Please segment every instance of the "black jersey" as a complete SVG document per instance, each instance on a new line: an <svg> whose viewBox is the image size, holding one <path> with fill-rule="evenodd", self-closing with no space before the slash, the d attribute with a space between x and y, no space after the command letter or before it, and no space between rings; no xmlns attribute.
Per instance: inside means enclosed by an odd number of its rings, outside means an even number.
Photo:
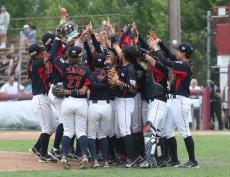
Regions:
<svg viewBox="0 0 230 177"><path fill-rule="evenodd" d="M183 95L181 96L189 97L190 95L190 90L189 88L192 77L192 66L191 61L179 62L181 61L174 61L172 65L173 75L173 79L170 90L170 93L174 95Z"/></svg>
<svg viewBox="0 0 230 177"><path fill-rule="evenodd" d="M49 89L48 77L47 76L45 70L45 68L43 60L33 60L31 66L31 73L32 87L32 91L33 95L47 94Z"/></svg>
<svg viewBox="0 0 230 177"><path fill-rule="evenodd" d="M113 98L110 86L107 81L108 80L107 73L104 69L100 71L96 71L90 74L92 75L90 76L91 80L91 84L90 95L89 100L113 100Z"/></svg>
<svg viewBox="0 0 230 177"><path fill-rule="evenodd" d="M173 72L173 80L170 89L170 93L173 95L179 95L187 97L191 96L190 95L190 91L189 89L190 83L192 76L192 65L191 61L187 60L188 61L173 61L169 58L167 58L162 54L163 53L159 50L155 52L155 53L157 57L161 62L167 66L171 67ZM173 54L173 60L176 58Z"/></svg>
<svg viewBox="0 0 230 177"><path fill-rule="evenodd" d="M159 84L163 87L163 93L160 95L158 95L154 98L157 99L167 102L165 101L167 101L168 85L168 83L167 85L169 71L167 67L162 64L158 62L157 61L155 67L151 66L147 69L152 72L155 82Z"/></svg>
<svg viewBox="0 0 230 177"><path fill-rule="evenodd" d="M58 64L56 63L60 62L65 63L65 61L61 58L57 56L54 60L50 58L50 59L45 62L45 66L47 75L50 83L53 84L57 84L58 82L62 82L63 80L63 76L60 74L63 72L59 72L60 68Z"/></svg>
<svg viewBox="0 0 230 177"><path fill-rule="evenodd" d="M131 63L127 63L129 64L118 67L118 73L120 81L122 81L124 84L123 83L122 87L116 87L116 96L119 97L127 98L131 97L135 97L136 93L137 93L137 89L136 76L137 76L136 72L135 65Z"/></svg>
<svg viewBox="0 0 230 177"><path fill-rule="evenodd" d="M138 88L138 92L140 92L144 89L143 88L145 82L146 72L141 66L137 65L136 65L135 69L136 67L136 79Z"/></svg>
<svg viewBox="0 0 230 177"><path fill-rule="evenodd" d="M72 91L74 91L70 93L75 95L74 92L75 91L82 88L85 84L85 86L90 86L91 83L90 78L90 72L89 68L82 64L70 64L59 60L55 60L55 65L58 69L58 71L62 77L63 79L63 84L64 88ZM79 97L86 97L86 95L82 96L76 96Z"/></svg>

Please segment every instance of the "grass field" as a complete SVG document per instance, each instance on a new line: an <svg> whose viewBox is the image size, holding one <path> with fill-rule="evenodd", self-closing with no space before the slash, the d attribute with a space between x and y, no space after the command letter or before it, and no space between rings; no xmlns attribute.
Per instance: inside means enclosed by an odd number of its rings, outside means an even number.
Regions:
<svg viewBox="0 0 230 177"><path fill-rule="evenodd" d="M122 169L118 168L100 169L95 169L81 170L77 169L67 170L43 171L17 172L0 173L0 177L39 177L43 176L50 177L73 177L80 176L87 177L85 176L96 177L118 177L122 176L127 177L142 177L146 176L151 177L230 177L230 143L229 136L194 136L194 139L196 147L196 155L198 160L200 164L200 169L186 169L170 168L144 169ZM34 142L30 140L22 141L20 140L16 141L0 140L0 151L13 151L24 152L28 151L28 148L32 146ZM187 153L183 141L178 136L178 152L180 161L183 163L187 161Z"/></svg>

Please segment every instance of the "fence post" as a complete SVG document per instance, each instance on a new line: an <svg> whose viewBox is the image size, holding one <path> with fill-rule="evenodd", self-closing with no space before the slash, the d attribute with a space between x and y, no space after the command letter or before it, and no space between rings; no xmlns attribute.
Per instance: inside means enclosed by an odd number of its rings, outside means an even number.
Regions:
<svg viewBox="0 0 230 177"><path fill-rule="evenodd" d="M203 109L202 108L203 113L202 111L202 115L203 121L202 119L203 126L203 130L209 130L210 128L210 89L211 88L207 87L203 89L202 105Z"/></svg>
<svg viewBox="0 0 230 177"><path fill-rule="evenodd" d="M19 61L18 65L19 63L18 79L18 91L21 92L20 88L21 82L22 68L22 47L23 37L23 33L24 32L20 31L19 38L19 59L18 63Z"/></svg>

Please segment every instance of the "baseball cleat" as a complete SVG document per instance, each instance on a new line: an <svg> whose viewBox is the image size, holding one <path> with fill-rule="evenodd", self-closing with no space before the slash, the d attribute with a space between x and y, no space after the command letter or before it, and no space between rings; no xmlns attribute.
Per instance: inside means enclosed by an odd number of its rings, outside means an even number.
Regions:
<svg viewBox="0 0 230 177"><path fill-rule="evenodd" d="M70 169L71 167L67 159L66 158L62 158L61 161L63 165L63 168L66 169Z"/></svg>
<svg viewBox="0 0 230 177"><path fill-rule="evenodd" d="M178 161L174 161L170 160L169 163L168 161L166 166L169 167L176 167L176 168L180 166L180 162L177 160Z"/></svg>
<svg viewBox="0 0 230 177"><path fill-rule="evenodd" d="M100 166L97 160L94 160L92 163L92 168L96 168L100 167Z"/></svg>
<svg viewBox="0 0 230 177"><path fill-rule="evenodd" d="M183 168L199 168L199 165L197 161L192 161L190 160L184 164L178 167Z"/></svg>
<svg viewBox="0 0 230 177"><path fill-rule="evenodd" d="M120 167L127 168L131 168L138 167L138 164L140 161L141 160L140 157L137 157L134 161L128 160L127 161L123 166Z"/></svg>
<svg viewBox="0 0 230 177"><path fill-rule="evenodd" d="M55 159L51 156L47 154L46 156L40 156L39 161L41 163L57 163L57 159Z"/></svg>
<svg viewBox="0 0 230 177"><path fill-rule="evenodd" d="M144 160L143 162L139 164L139 167L142 168L152 168L157 167L157 165L156 161L148 160Z"/></svg>
<svg viewBox="0 0 230 177"><path fill-rule="evenodd" d="M31 152L39 158L40 158L40 154L38 150L34 147L33 148L29 150Z"/></svg>
<svg viewBox="0 0 230 177"><path fill-rule="evenodd" d="M80 165L81 170L82 169L86 169L88 164L88 159L86 155L83 155Z"/></svg>
<svg viewBox="0 0 230 177"><path fill-rule="evenodd" d="M49 151L51 152L48 152L49 155L55 159L60 160L61 160L61 152L60 147L58 150L54 150L53 148Z"/></svg>
<svg viewBox="0 0 230 177"><path fill-rule="evenodd" d="M104 162L100 165L105 168L111 167L109 165L109 162L107 161Z"/></svg>
<svg viewBox="0 0 230 177"><path fill-rule="evenodd" d="M71 160L79 162L81 161L81 157L77 156L79 155L73 154L71 158L69 159Z"/></svg>

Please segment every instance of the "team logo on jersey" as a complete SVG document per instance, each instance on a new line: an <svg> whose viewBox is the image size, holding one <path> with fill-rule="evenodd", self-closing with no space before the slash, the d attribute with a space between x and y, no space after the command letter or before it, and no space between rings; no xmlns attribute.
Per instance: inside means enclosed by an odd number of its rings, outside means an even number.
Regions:
<svg viewBox="0 0 230 177"><path fill-rule="evenodd" d="M134 86L136 85L136 81L134 80L130 80L130 84Z"/></svg>
<svg viewBox="0 0 230 177"><path fill-rule="evenodd" d="M60 62L63 63L65 63L65 60L62 58L60 58Z"/></svg>

